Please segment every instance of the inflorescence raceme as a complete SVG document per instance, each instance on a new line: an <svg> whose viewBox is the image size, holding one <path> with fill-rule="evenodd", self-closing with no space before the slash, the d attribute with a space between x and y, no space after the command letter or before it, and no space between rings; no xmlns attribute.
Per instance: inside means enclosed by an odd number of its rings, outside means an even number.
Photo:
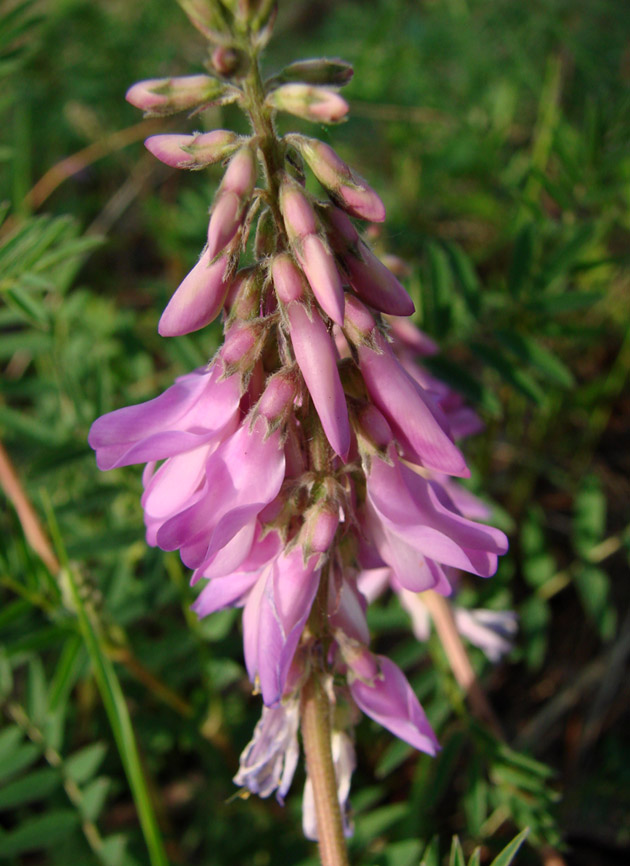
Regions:
<svg viewBox="0 0 630 866"><path fill-rule="evenodd" d="M195 170L219 163L227 166L211 210L206 245L199 260L175 292L158 322L161 336L187 335L223 315L225 342L207 366L182 376L156 400L108 413L93 424L89 438L101 470L145 462L143 504L149 544L176 551L203 587L193 607L200 617L230 606L242 607L246 671L265 705L234 781L261 796L285 797L299 758L300 694L314 675L328 699L332 756L346 834L352 832L346 808L354 759L352 730L360 710L418 749L434 755L439 744L403 672L388 658L370 653L366 603L388 586L398 593L420 639L428 636L427 612L418 594L430 589L448 596L454 569L491 577L508 545L503 532L476 521L488 519L487 507L453 480L470 474L456 440L479 430L479 420L448 387L431 376L415 359L435 353L436 346L408 320L415 307L399 280L371 250L354 221L381 222L386 216L380 197L326 143L301 135L277 136L273 119L280 110L323 124L341 121L349 108L337 90L351 79L352 68L338 60L297 62L263 84L257 58L269 35L274 15L270 2L209 3L202 0L181 0L193 23L215 44L208 74L140 82L129 89L127 100L153 117L236 101L250 117L253 134L243 137L227 131L151 136L145 146L169 167ZM508 647L513 615L456 611L462 632L495 659ZM318 836L310 777L304 796L304 830L311 839ZM304 178L307 167L327 192L323 199L307 192Z"/></svg>

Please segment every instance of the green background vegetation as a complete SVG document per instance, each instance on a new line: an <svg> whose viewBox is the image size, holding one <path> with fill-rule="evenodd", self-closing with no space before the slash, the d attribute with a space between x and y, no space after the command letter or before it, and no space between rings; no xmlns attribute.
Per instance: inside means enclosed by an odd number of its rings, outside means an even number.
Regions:
<svg viewBox="0 0 630 866"><path fill-rule="evenodd" d="M493 581L466 580L461 595L466 604L519 611L518 643L506 662L492 668L476 649L470 653L511 745L501 745L470 717L435 637L420 646L396 600L387 599L370 613L376 644L406 669L445 747L436 761L415 752L366 720L358 728L359 767L352 788L357 830L351 847L353 862L386 866L436 865L458 832L468 855L478 843L484 864L526 825L531 835L517 862L542 863L546 846L563 847L568 864L626 863L630 844L630 747L628 713L630 502L630 252L630 5L611 0L375 0L369 3L286 0L264 62L270 73L303 56L341 56L355 66L349 122L329 130L281 120L281 126L323 136L384 196L389 220L374 245L407 259L418 324L437 338L444 351L431 364L480 411L488 428L467 446L475 488L496 505L496 520L511 536L511 550ZM228 610L199 623L189 610L193 595L178 556L145 547L137 466L100 475L85 439L95 416L154 396L182 373L206 361L220 341L220 328L171 341L158 338L156 322L170 294L200 253L219 170L176 174L155 161L140 143L152 131L245 127L234 107L144 124L123 95L136 79L200 72L206 47L172 0L0 0L0 193L5 221L0 229L0 437L53 544L61 569L34 553L10 504L0 513L0 863L125 866L140 864L315 864L314 851L300 831L300 774L284 810L271 801L233 799L232 776L260 711L244 675L237 613Z"/></svg>

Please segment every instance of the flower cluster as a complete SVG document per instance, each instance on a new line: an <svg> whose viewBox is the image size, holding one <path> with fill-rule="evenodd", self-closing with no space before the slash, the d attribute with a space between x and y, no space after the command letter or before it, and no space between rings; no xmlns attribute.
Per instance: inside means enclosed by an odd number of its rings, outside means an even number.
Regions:
<svg viewBox="0 0 630 866"><path fill-rule="evenodd" d="M212 54L211 75L139 82L128 91L128 101L152 115L201 109L214 102L238 101L252 118L252 135L241 137L227 131L152 136L145 144L158 159L175 168L197 169L220 162L227 165L211 210L206 244L198 262L176 290L161 317L158 330L164 337L190 333L223 316L225 340L209 366L184 375L154 401L113 411L94 422L89 439L102 470L145 462L143 499L148 543L178 553L203 587L193 607L200 617L230 606L243 607L244 660L250 680L264 701L263 714L234 781L263 796L285 796L297 763L300 691L314 671L326 690L331 708L331 744L341 806L345 813L353 765L352 727L360 710L415 747L434 755L438 742L404 674L390 659L371 653L365 613L368 600L389 584L411 611L422 591L450 594L449 572L456 568L489 578L508 544L503 533L476 520L488 517L484 506L453 480L470 474L456 440L478 429L478 419L447 386L431 377L416 359L436 351L433 343L408 320L415 306L396 276L371 250L354 221L382 222L386 213L380 198L326 143L301 135L276 136L273 119L278 110L321 122L341 120L348 108L338 91L352 73L341 61L308 61L291 66L263 85L255 57L271 26L271 4L239 4L230 29L190 13L194 23L220 46ZM308 836L317 837L310 779L305 792L304 828ZM309 168L326 194L311 195L304 182Z"/></svg>

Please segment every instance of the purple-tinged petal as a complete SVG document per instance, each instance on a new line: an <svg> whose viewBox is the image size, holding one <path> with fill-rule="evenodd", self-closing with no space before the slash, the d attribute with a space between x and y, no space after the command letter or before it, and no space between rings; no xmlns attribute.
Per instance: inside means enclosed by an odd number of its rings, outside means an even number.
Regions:
<svg viewBox="0 0 630 866"><path fill-rule="evenodd" d="M357 678L350 682L350 689L353 698L362 711L398 737L418 749L434 756L439 748L439 744L422 708L402 671L390 660L383 656L376 656L380 670L380 677L375 678L371 685Z"/></svg>
<svg viewBox="0 0 630 866"><path fill-rule="evenodd" d="M295 250L297 257L318 302L326 314L338 325L342 325L344 320L344 295L342 283L332 254L318 235L311 234L302 239L301 247Z"/></svg>
<svg viewBox="0 0 630 866"><path fill-rule="evenodd" d="M296 769L299 756L299 748L297 734L299 723L299 701L293 700L275 708L263 707L261 718L257 724L252 739L241 755L239 770L234 779L235 783L264 798L277 790L276 797L281 804L289 789Z"/></svg>
<svg viewBox="0 0 630 866"><path fill-rule="evenodd" d="M257 572L235 572L226 577L212 579L203 589L198 597L190 607L200 618L226 608L243 606L247 597L258 578Z"/></svg>
<svg viewBox="0 0 630 866"><path fill-rule="evenodd" d="M161 336L178 336L190 333L204 327L216 318L223 306L230 284L225 278L228 270L228 257L224 256L211 264L212 257L207 249L175 292L161 316L158 326L158 330Z"/></svg>
<svg viewBox="0 0 630 866"><path fill-rule="evenodd" d="M319 584L320 570L315 568L318 557L313 555L305 566L301 548L297 547L287 554L282 554L268 566L250 595L243 614L243 624L245 659L250 679L254 682L259 682L264 702L269 706L277 704L282 697L290 665L313 602Z"/></svg>
<svg viewBox="0 0 630 866"><path fill-rule="evenodd" d="M347 460L350 444L350 427L346 401L337 366L337 357L335 347L330 334L316 310L312 310L310 316L303 304L296 302L290 303L287 310L289 321L291 340L297 362L312 398L330 445L343 461Z"/></svg>
<svg viewBox="0 0 630 866"><path fill-rule="evenodd" d="M454 605L453 613L458 631L471 643L481 649L491 662L498 662L502 656L511 650L513 645L513 639L518 629L518 618L516 613L512 611L497 611L486 609L477 609L469 610Z"/></svg>
<svg viewBox="0 0 630 866"><path fill-rule="evenodd" d="M267 426L264 418L259 418L251 430L245 423L211 455L206 466L206 493L195 503L166 522L157 533L158 545L167 551L182 548L181 555L185 564L195 568L226 544L278 494L284 475L285 460L278 430L267 437Z"/></svg>
<svg viewBox="0 0 630 866"><path fill-rule="evenodd" d="M88 439L89 443L97 452L97 463L100 469L109 469L136 463L159 460L194 448L219 436L233 421L240 399L240 377L230 377L221 381L222 367L216 363L210 370L199 370L181 377L159 397L141 404L122 408L97 419L92 426Z"/></svg>
<svg viewBox="0 0 630 866"><path fill-rule="evenodd" d="M193 586L201 577L210 580L224 577L235 571L239 570L242 564L247 558L251 550L257 530L257 522L254 516L229 542L216 553L203 562L195 571L190 579Z"/></svg>

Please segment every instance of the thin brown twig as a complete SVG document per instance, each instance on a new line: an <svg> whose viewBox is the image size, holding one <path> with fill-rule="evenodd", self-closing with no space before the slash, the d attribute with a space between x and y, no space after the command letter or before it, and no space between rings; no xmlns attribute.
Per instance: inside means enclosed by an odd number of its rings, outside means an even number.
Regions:
<svg viewBox="0 0 630 866"><path fill-rule="evenodd" d="M52 575L58 575L61 569L61 565L45 532L38 516L23 487L16 471L2 443L0 441L0 486L15 509L26 540L48 569ZM111 646L107 648L109 657L123 664L130 674L163 702L186 718L193 714L193 707L146 668L133 654L128 648Z"/></svg>
<svg viewBox="0 0 630 866"><path fill-rule="evenodd" d="M25 197L25 202L31 209L38 209L63 182L95 162L108 155L146 137L164 126L164 122L153 119L142 121L129 127L111 133L98 140L54 165L40 178Z"/></svg>
<svg viewBox="0 0 630 866"><path fill-rule="evenodd" d="M505 740L505 736L499 721L480 685L456 626L452 611L448 602L444 597L432 591L424 592L422 598L428 609L456 680L468 697L473 714L486 724L499 739Z"/></svg>
<svg viewBox="0 0 630 866"><path fill-rule="evenodd" d="M15 508L26 539L32 548L52 574L57 574L60 569L60 563L42 527L38 517L22 486L16 471L4 447L0 441L0 485Z"/></svg>

